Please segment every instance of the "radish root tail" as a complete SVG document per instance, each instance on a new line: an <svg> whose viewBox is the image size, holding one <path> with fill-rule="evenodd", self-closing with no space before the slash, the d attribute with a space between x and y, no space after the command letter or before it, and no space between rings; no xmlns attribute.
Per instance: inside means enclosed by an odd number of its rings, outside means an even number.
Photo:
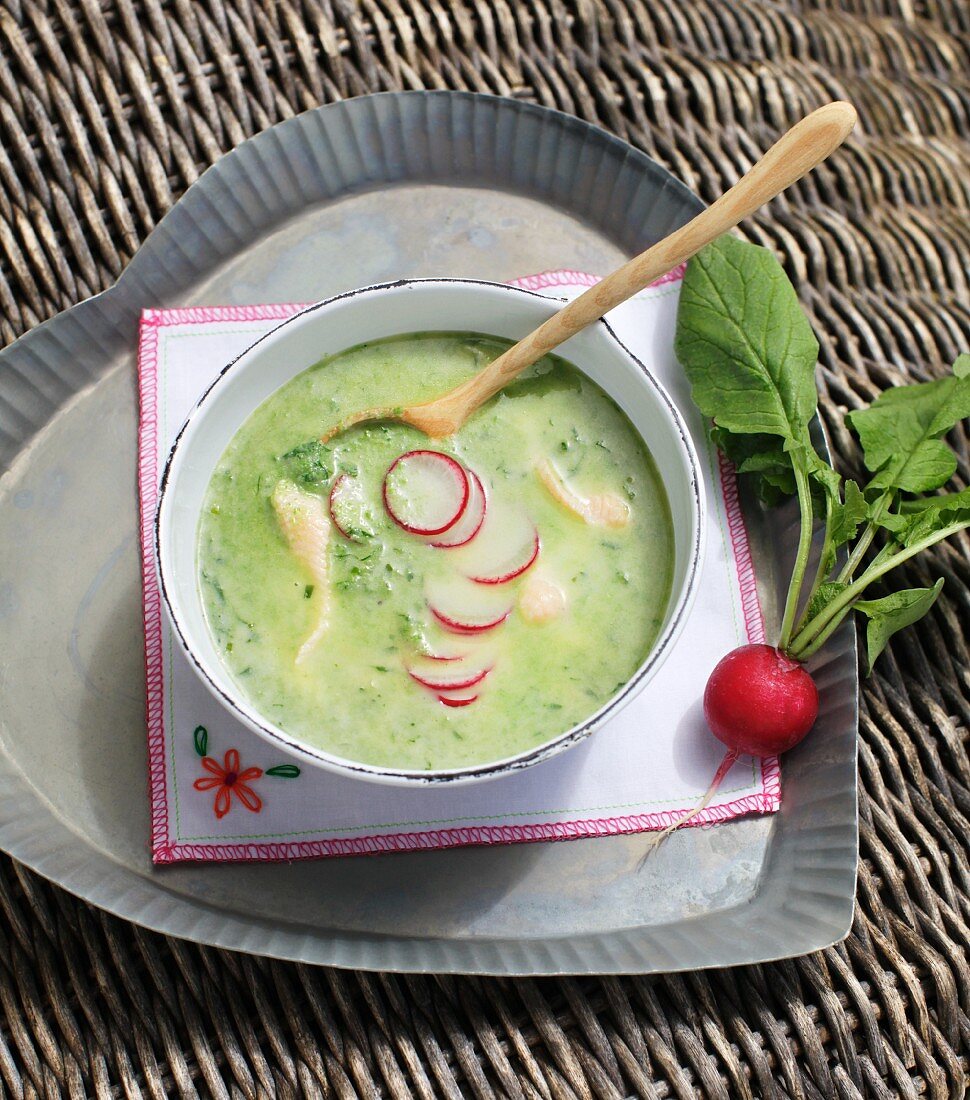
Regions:
<svg viewBox="0 0 970 1100"><path fill-rule="evenodd" d="M725 777L738 758L739 754L736 750L728 750L717 769L710 785L700 800L690 809L661 831L650 835L647 841L647 849L640 863L641 867L649 855L673 833L682 826L694 818L705 809L718 790Z"/></svg>

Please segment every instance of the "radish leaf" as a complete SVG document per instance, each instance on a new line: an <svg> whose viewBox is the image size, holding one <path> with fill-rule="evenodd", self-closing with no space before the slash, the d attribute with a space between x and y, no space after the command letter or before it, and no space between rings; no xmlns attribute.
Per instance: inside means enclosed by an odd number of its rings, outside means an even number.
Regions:
<svg viewBox="0 0 970 1100"><path fill-rule="evenodd" d="M716 426L711 433L711 438L714 443L735 466L737 473L747 474L752 478L758 498L767 506L773 506L784 498L795 494L796 487L790 454L778 446L777 437L764 434L735 434Z"/></svg>
<svg viewBox="0 0 970 1100"><path fill-rule="evenodd" d="M874 473L870 488L896 488L911 492L925 492L941 487L953 476L957 466L956 455L941 438L961 420L970 415L970 375L954 375L926 383L897 387L884 392L868 408L849 412L847 419L859 436L867 468Z"/></svg>
<svg viewBox="0 0 970 1100"><path fill-rule="evenodd" d="M834 599L842 594L848 586L844 583L832 582L827 582L818 586L812 596L807 609L806 618L810 620L820 613Z"/></svg>
<svg viewBox="0 0 970 1100"><path fill-rule="evenodd" d="M970 489L965 489L960 492L919 497L902 501L897 512L887 513L877 519L878 525L893 533L899 538L909 537L907 533L913 529L917 517L925 517L930 513L937 513L946 517L962 511L970 512Z"/></svg>
<svg viewBox="0 0 970 1100"><path fill-rule="evenodd" d="M907 548L930 539L939 532L952 528L959 529L970 526L970 492L966 490L960 493L943 495L937 498L927 498L927 501L940 501L935 507L925 507L919 511L907 515L901 527L893 533L895 541Z"/></svg>
<svg viewBox="0 0 970 1100"><path fill-rule="evenodd" d="M838 549L856 537L860 524L871 517L871 508L858 484L850 480L845 483L843 501L838 484L827 484L826 488L829 494L829 505L826 515L826 527L817 575L817 579L826 578L836 562Z"/></svg>
<svg viewBox="0 0 970 1100"><path fill-rule="evenodd" d="M807 427L818 406L814 372L819 346L780 263L771 251L725 235L704 248L690 261L682 284L674 349L687 374L696 404L715 424L734 433L759 433L807 444Z"/></svg>
<svg viewBox="0 0 970 1100"><path fill-rule="evenodd" d="M936 601L945 581L941 577L932 588L921 588L902 590L878 599L856 602L855 607L868 618L867 631L867 665L870 673L875 662L894 633L916 622L926 614Z"/></svg>
<svg viewBox="0 0 970 1100"><path fill-rule="evenodd" d="M833 549L840 547L855 537L859 526L869 515L869 506L861 489L855 481L847 480L844 486L844 503L840 503L834 507L831 519L831 538Z"/></svg>
<svg viewBox="0 0 970 1100"><path fill-rule="evenodd" d="M970 488L955 493L941 494L906 500L900 506L900 513L904 516L933 510L938 511L942 510L950 512L961 509L970 509Z"/></svg>
<svg viewBox="0 0 970 1100"><path fill-rule="evenodd" d="M819 475L826 466L812 448L808 427L817 407L815 372L819 344L777 257L768 250L725 235L705 247L689 262L681 289L674 346L690 382L695 403L721 429L733 434L780 437L791 462L791 473L800 508L799 542L781 626L780 645L785 648L791 637L810 554L815 507L812 484L820 482L826 494L832 495L832 482ZM778 493L789 486L786 470L760 471L760 487ZM777 444L764 449L775 456Z"/></svg>

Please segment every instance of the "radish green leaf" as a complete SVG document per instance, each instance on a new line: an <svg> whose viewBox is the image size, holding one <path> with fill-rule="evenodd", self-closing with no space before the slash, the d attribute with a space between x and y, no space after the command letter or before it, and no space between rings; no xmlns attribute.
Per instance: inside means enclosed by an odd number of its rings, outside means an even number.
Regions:
<svg viewBox="0 0 970 1100"><path fill-rule="evenodd" d="M904 547L910 547L928 540L937 541L932 537L942 531L956 530L970 526L970 494L966 490L960 493L949 494L936 498L926 498L927 501L938 500L939 504L934 507L925 507L918 511L907 515L901 527L893 533L895 541Z"/></svg>
<svg viewBox="0 0 970 1100"><path fill-rule="evenodd" d="M817 615L837 597L845 591L847 584L835 582L827 582L818 586L813 593L806 612L806 618L811 619Z"/></svg>
<svg viewBox="0 0 970 1100"><path fill-rule="evenodd" d="M867 631L867 661L869 672L893 634L924 617L936 601L945 581L941 578L930 588L921 588L902 590L878 599L856 602L854 607L868 618Z"/></svg>
<svg viewBox="0 0 970 1100"><path fill-rule="evenodd" d="M847 419L859 436L867 468L874 473L870 488L896 488L910 492L925 492L941 487L953 476L957 465L956 455L941 437L970 413L970 375L959 376L955 373L948 377L925 383L897 387L884 392L868 408L849 412Z"/></svg>
<svg viewBox="0 0 970 1100"><path fill-rule="evenodd" d="M847 480L844 486L844 501L834 506L831 521L831 540L834 548L838 548L848 542L856 536L860 524L869 517L870 509L862 491L855 481Z"/></svg>
<svg viewBox="0 0 970 1100"><path fill-rule="evenodd" d="M706 246L689 264L681 290L674 351L687 372L696 404L715 424L734 433L762 433L801 443L807 442L807 427L818 405L814 374L819 345L779 262L772 252L727 235Z"/></svg>

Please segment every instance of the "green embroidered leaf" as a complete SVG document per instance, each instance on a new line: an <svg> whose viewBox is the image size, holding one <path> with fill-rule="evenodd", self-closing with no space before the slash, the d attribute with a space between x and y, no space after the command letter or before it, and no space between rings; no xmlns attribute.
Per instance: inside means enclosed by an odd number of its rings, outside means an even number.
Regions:
<svg viewBox="0 0 970 1100"><path fill-rule="evenodd" d="M739 434L762 433L797 442L805 441L807 426L815 412L817 401L814 371L819 345L799 304L794 289L773 252L725 235L707 246L689 262L680 296L674 349L689 378L695 403L720 427Z"/></svg>
<svg viewBox="0 0 970 1100"><path fill-rule="evenodd" d="M970 353L963 353L958 356L953 365L953 373L956 377L961 379L970 376Z"/></svg>
<svg viewBox="0 0 970 1100"><path fill-rule="evenodd" d="M297 778L300 774L300 768L291 764L284 764L274 766L266 770L266 775L283 778Z"/></svg>
<svg viewBox="0 0 970 1100"><path fill-rule="evenodd" d="M867 468L875 474L871 484L875 488L896 488L911 492L925 492L941 487L951 478L957 467L956 455L941 438L962 419L970 415L970 378L960 357L953 375L932 382L896 387L881 394L868 408L851 412L846 418L859 436Z"/></svg>
<svg viewBox="0 0 970 1100"><path fill-rule="evenodd" d="M207 756L208 736L207 729L203 726L199 725L195 729L193 734L195 751L201 757Z"/></svg>
<svg viewBox="0 0 970 1100"><path fill-rule="evenodd" d="M856 602L855 608L868 617L867 632L867 663L870 673L875 662L894 633L916 622L926 614L936 601L945 581L941 577L933 587L902 590L880 599Z"/></svg>

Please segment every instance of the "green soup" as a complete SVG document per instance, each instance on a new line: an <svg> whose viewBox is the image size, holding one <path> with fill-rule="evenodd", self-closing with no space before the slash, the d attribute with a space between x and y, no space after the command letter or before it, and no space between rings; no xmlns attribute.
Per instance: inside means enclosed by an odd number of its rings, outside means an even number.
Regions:
<svg viewBox="0 0 970 1100"><path fill-rule="evenodd" d="M468 377L509 345L505 341L473 334L433 333L405 336L358 346L324 360L284 385L253 413L232 439L212 476L199 527L198 569L209 628L232 675L255 709L297 739L349 760L407 770L460 768L505 758L548 740L591 715L625 683L647 655L660 629L672 586L673 535L667 500L653 461L627 418L600 388L563 360L548 356L475 414L454 437L434 442L407 426L380 423L351 429L324 447L317 439L356 409L410 404L435 397ZM485 522L464 546L445 547L396 525L384 503L384 478L394 461L414 448L451 455L485 490ZM500 579L525 564L534 531L540 548L535 560L510 580ZM325 518L334 482L343 475L334 511L340 527ZM566 496L536 472L553 469ZM471 496L461 522L470 530ZM596 502L608 498L606 521ZM585 514L574 500L590 502Z"/></svg>

